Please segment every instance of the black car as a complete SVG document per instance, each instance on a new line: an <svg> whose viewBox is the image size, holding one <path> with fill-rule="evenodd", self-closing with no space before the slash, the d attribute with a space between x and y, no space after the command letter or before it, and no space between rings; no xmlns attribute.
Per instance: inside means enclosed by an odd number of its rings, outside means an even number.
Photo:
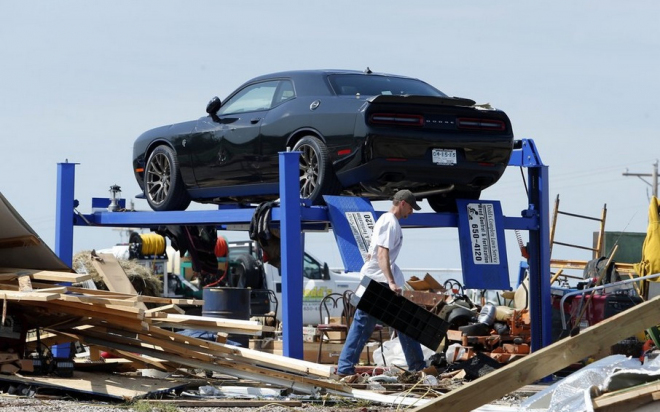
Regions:
<svg viewBox="0 0 660 412"><path fill-rule="evenodd" d="M450 211L456 198L478 198L482 190L495 183L505 170L513 148L513 132L508 116L502 111L476 105L472 100L448 96L421 80L402 76L365 71L319 70L291 71L260 76L243 84L222 103L217 97L208 102L207 115L197 120L160 127L145 132L134 142L134 173L153 210L185 210L192 200L209 203L252 203L279 198L278 153L290 148L300 152L300 195L314 204L322 204L322 195L348 194L377 200L390 198L398 189L411 189L419 199L426 198L435 211Z"/></svg>

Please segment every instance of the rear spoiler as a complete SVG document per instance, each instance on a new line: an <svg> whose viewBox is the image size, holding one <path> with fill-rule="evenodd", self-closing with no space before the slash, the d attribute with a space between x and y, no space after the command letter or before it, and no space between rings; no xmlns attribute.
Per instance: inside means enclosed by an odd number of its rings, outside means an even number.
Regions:
<svg viewBox="0 0 660 412"><path fill-rule="evenodd" d="M455 97L423 96L419 95L379 95L367 99L371 103L394 103L403 104L426 105L462 106L473 106L477 103L471 99Z"/></svg>

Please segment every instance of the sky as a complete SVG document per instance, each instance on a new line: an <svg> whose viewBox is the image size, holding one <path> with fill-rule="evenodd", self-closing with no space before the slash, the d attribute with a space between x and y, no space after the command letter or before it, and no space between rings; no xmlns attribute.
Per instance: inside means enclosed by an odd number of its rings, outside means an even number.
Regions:
<svg viewBox="0 0 660 412"><path fill-rule="evenodd" d="M533 139L549 172L550 202L559 194L562 210L598 217L607 204L607 231L646 232L651 188L645 181L622 173L650 173L660 155L658 97L660 93L660 2L648 1L459 2L444 0L422 1L238 1L16 1L0 0L0 191L47 244L54 249L57 163L76 162L75 194L81 213L90 213L92 197L108 197L110 185L120 185L123 198L131 200L140 192L132 172L132 145L137 136L153 127L200 118L211 96L225 97L246 80L261 74L292 69L365 69L420 78L451 96L467 97L503 110L510 116L516 138ZM404 245L398 261L401 267L448 268L461 267L456 228L404 229ZM499 182L483 192L482 199L500 200L505 216L518 216L527 205L521 171L510 167ZM74 250L106 248L125 239L114 229L77 227L74 232ZM555 239L589 246L597 223L560 216ZM333 266L342 266L332 233L306 234L306 249ZM506 244L512 279L521 258L514 233L507 231ZM589 252L556 247L552 258L590 259ZM229 232L230 240L247 239L247 233ZM145 200L135 199L135 209L149 210ZM375 210L386 210L390 204L376 201ZM432 210L422 201L423 213ZM209 206L192 205L191 210Z"/></svg>

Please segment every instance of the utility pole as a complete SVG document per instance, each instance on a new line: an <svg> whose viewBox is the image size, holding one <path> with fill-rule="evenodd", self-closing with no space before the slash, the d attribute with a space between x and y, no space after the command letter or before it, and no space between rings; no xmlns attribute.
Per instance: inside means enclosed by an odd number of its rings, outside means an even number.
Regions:
<svg viewBox="0 0 660 412"><path fill-rule="evenodd" d="M657 198L658 196L658 160L656 160L653 165L654 166L652 174L629 173L628 173L627 169L623 174L623 176L634 176L638 177L647 184L652 187L653 192L653 196ZM643 177L652 177L652 183L647 182Z"/></svg>

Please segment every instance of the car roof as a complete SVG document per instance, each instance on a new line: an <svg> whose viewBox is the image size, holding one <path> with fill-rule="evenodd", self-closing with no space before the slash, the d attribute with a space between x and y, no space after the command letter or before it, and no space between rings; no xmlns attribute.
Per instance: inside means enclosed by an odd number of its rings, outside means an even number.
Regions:
<svg viewBox="0 0 660 412"><path fill-rule="evenodd" d="M294 70L277 72L261 75L251 79L243 84L233 93L227 98L231 98L237 91L250 84L266 80L288 78L293 80L296 84L296 91L298 95L321 95L332 94L329 83L325 79L328 75L343 74L373 76L384 76L411 79L414 78L398 75L354 70L334 69L315 69L311 70Z"/></svg>
<svg viewBox="0 0 660 412"><path fill-rule="evenodd" d="M411 78L409 77L395 74L371 72L354 70L338 69L310 69L308 70L293 70L277 72L266 74L253 78L249 82L259 81L265 79L281 77L289 77L293 78L298 77L304 77L325 76L335 74L353 74L364 75L387 76L406 78Z"/></svg>

